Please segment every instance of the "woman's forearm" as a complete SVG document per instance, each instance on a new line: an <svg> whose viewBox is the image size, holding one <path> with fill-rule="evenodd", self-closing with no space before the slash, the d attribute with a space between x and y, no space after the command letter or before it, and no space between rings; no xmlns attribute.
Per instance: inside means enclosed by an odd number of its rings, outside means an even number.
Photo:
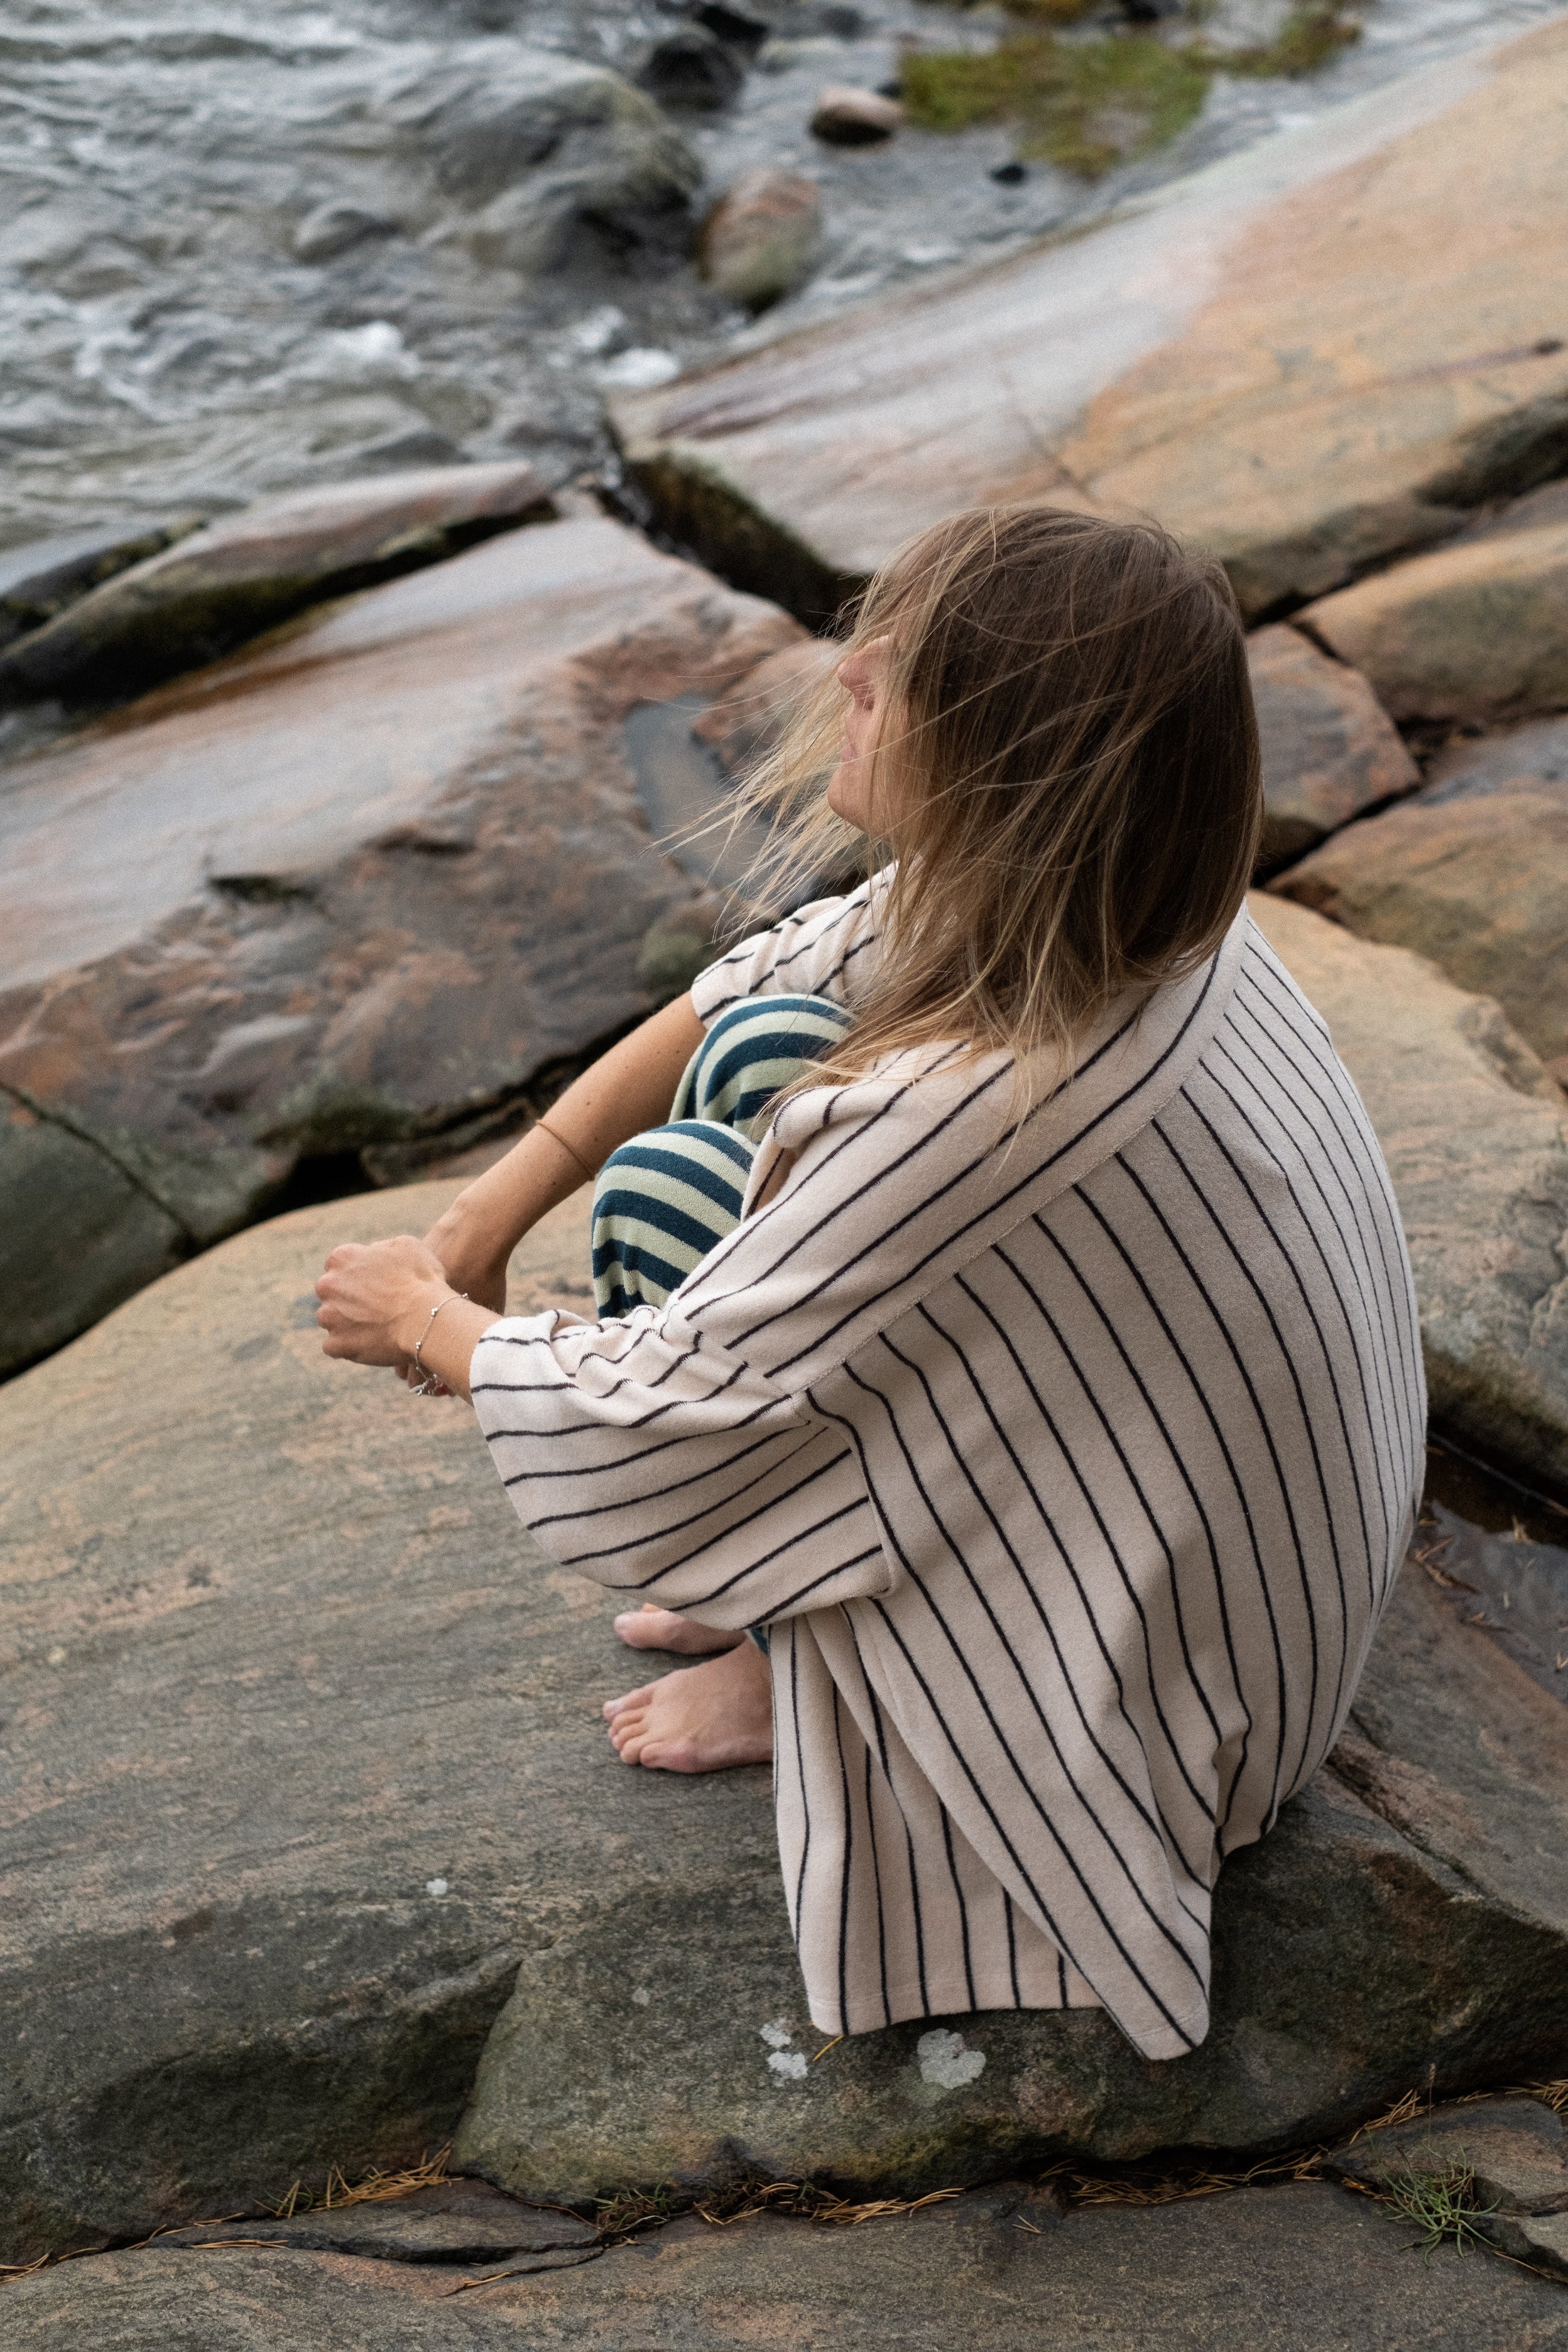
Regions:
<svg viewBox="0 0 1568 2352"><path fill-rule="evenodd" d="M532 1127L507 1156L466 1188L426 1237L455 1287L496 1308L504 1305L505 1264L520 1240L543 1214L591 1179L609 1153L634 1135L665 1121L683 1070L705 1034L689 995L681 995L600 1056L551 1107L544 1124Z"/></svg>

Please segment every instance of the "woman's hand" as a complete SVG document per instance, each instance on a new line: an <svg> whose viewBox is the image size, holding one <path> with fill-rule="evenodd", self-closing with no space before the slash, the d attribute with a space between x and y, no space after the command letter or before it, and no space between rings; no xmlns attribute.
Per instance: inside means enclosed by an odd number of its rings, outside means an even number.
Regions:
<svg viewBox="0 0 1568 2352"><path fill-rule="evenodd" d="M454 1294L439 1259L427 1244L409 1234L370 1244L342 1244L332 1251L315 1289L321 1302L316 1318L324 1333L324 1354L366 1365L405 1368L411 1363L434 1307Z"/></svg>

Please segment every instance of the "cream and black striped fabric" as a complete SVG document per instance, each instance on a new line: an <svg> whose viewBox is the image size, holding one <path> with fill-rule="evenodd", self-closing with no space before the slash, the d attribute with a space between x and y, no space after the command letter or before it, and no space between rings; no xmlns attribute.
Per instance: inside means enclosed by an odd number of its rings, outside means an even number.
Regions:
<svg viewBox="0 0 1568 2352"><path fill-rule="evenodd" d="M1410 1268L1382 1154L1325 1030L1245 913L1200 971L1109 1016L1016 1133L1008 1059L889 1061L861 1083L800 1094L773 1119L747 1187L753 1200L783 1150L796 1155L780 1192L697 1265L663 1307L591 1326L557 1312L493 1325L473 1355L474 1402L500 1472L527 1525L562 1564L721 1626L771 1625L781 1860L813 2020L828 2033L981 2008L1103 2005L1142 2053L1166 2059L1194 2047L1207 2031L1210 1894L1224 1856L1260 1836L1332 1745L1411 1529L1423 1462L1425 1398ZM879 882L797 915L710 967L692 992L703 1019L765 992L811 992L846 1003L876 952Z"/></svg>

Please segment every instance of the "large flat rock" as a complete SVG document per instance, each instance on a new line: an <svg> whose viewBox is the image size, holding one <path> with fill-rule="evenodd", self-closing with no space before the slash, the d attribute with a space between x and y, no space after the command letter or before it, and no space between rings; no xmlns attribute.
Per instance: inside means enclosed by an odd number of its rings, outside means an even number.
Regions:
<svg viewBox="0 0 1568 2352"><path fill-rule="evenodd" d="M1568 1488L1568 1137L1563 1093L1493 1001L1458 988L1423 956L1369 941L1275 894L1254 894L1254 916L1323 1018L1361 1092L1392 1172L1415 1273L1433 1418L1484 1454L1511 1461L1531 1482Z"/></svg>
<svg viewBox="0 0 1568 2352"><path fill-rule="evenodd" d="M1568 1069L1568 788L1521 775L1508 784L1464 793L1459 778L1334 835L1275 882L1277 892L1321 912L1361 937L1413 950L1435 961L1459 986L1496 998L1514 1026L1547 1065Z"/></svg>
<svg viewBox="0 0 1568 2352"><path fill-rule="evenodd" d="M684 728L801 632L788 618L596 517L512 531L431 569L313 612L255 650L164 689L9 772L0 830L0 1087L44 1124L5 1150L61 1158L58 1126L173 1221L187 1251L262 1213L298 1163L444 1135L513 1099L541 1068L581 1054L649 1008L639 963L650 933L684 924L704 939L715 908L700 877L655 845L626 730L645 705L676 704ZM53 1254L63 1260L52 1323L7 1318L0 1371L31 1360L101 1308L101 1288L69 1288L69 1257L109 1180L85 1161L47 1220L9 1221L0 1249L8 1286ZM163 1227L138 1255L126 1245L115 1277L127 1288L163 1269Z"/></svg>
<svg viewBox="0 0 1568 2352"><path fill-rule="evenodd" d="M110 2241L283 2197L292 2181L413 2162L454 2133L465 2165L514 2193L569 2201L666 2179L724 2180L740 2167L866 2190L927 2190L1076 2153L1119 2159L1172 2144L1251 2150L1342 2132L1436 2070L1439 2091L1528 2078L1568 2066L1568 1715L1410 1571L1384 1625L1338 1761L1222 1879L1215 1924L1215 2031L1192 2059L1151 2067L1096 2013L963 2016L821 2049L806 2021L786 1919L766 1770L692 1779L626 1769L605 1738L601 1700L646 1671L614 1643L611 1595L544 1560L521 1533L466 1411L320 1357L310 1284L332 1241L425 1226L453 1190L434 1184L294 1213L185 1265L0 1393L5 1868L0 1882L0 2260ZM514 1308L589 1297L582 1203L542 1225L514 1266Z"/></svg>
<svg viewBox="0 0 1568 2352"><path fill-rule="evenodd" d="M1562 471L1568 372L1551 260L1568 235L1568 29L1557 24L1491 52L1427 68L1137 202L1099 229L881 302L613 404L626 457L663 521L720 570L808 614L828 609L912 532L970 503L1026 499L1149 513L1225 559L1249 616L1332 589L1372 561L1436 540L1482 499L1523 491Z"/></svg>
<svg viewBox="0 0 1568 2352"><path fill-rule="evenodd" d="M1050 2198L1018 2180L950 2203L846 2230L767 2213L717 2228L695 2216L574 2267L476 2284L475 2276L255 2250L123 2252L45 2271L5 2291L12 2352L60 2352L86 2342L124 2352L751 2352L761 2346L802 2352L1562 2352L1568 2344L1568 2299L1556 2285L1511 2263L1445 2247L1425 2263L1410 2258L1410 2233L1370 2201L1322 2182L1261 2188L1147 2209L1100 2206L1061 2212Z"/></svg>
<svg viewBox="0 0 1568 2352"><path fill-rule="evenodd" d="M76 598L0 654L0 701L54 698L103 703L220 657L305 606L417 568L493 533L553 512L530 466L512 463L430 468L374 480L292 492L226 516L127 569L107 566L113 574Z"/></svg>

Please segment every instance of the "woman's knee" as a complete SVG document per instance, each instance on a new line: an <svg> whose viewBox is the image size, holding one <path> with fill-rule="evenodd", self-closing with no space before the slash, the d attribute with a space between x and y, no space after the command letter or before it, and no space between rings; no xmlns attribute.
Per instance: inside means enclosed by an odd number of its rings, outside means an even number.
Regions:
<svg viewBox="0 0 1568 2352"><path fill-rule="evenodd" d="M730 1008L714 1022L683 1076L674 1109L678 1119L702 1118L744 1132L761 1119L776 1096L838 1045L850 1019L847 1011L826 998L805 994L757 996Z"/></svg>

